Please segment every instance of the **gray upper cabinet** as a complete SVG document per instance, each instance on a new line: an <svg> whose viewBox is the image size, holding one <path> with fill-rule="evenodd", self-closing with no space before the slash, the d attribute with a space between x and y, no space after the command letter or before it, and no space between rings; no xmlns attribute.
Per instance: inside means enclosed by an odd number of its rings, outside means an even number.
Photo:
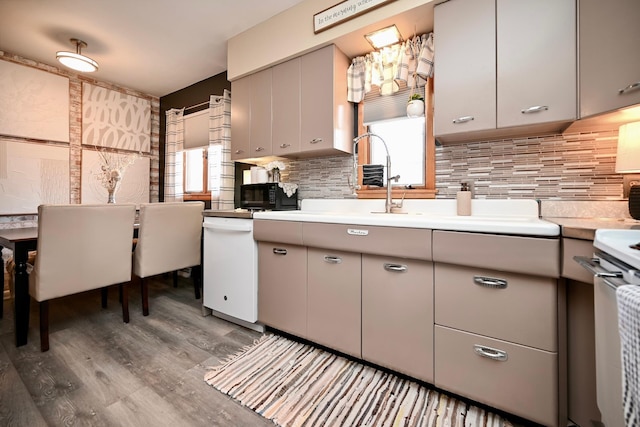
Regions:
<svg viewBox="0 0 640 427"><path fill-rule="evenodd" d="M347 102L347 86L346 75L349 64L348 58L334 45L330 45L301 57L301 137L300 154L334 154L340 151L352 153L353 123L353 107Z"/></svg>
<svg viewBox="0 0 640 427"><path fill-rule="evenodd" d="M353 106L347 102L346 75L350 60L334 45L330 45L318 50L232 82L232 160L249 159L274 155L285 157L306 157L352 153L353 123Z"/></svg>
<svg viewBox="0 0 640 427"><path fill-rule="evenodd" d="M497 127L501 128L549 122L569 122L576 119L576 70L576 7L575 0L497 0L497 102L498 108Z"/></svg>
<svg viewBox="0 0 640 427"><path fill-rule="evenodd" d="M257 157L268 156L272 154L272 106L271 102L272 84L272 69L267 69L252 75L251 110L251 124L250 147L252 157Z"/></svg>
<svg viewBox="0 0 640 427"><path fill-rule="evenodd" d="M436 6L434 10L434 28L437 57L435 64L435 111L434 132L442 142L465 140L480 136L486 137L514 135L518 133L542 130L558 130L576 118L576 0L452 0Z"/></svg>
<svg viewBox="0 0 640 427"><path fill-rule="evenodd" d="M453 0L436 6L434 10L434 28L437 57L435 61L435 113L434 130L437 136L490 129L494 129L496 125L496 99L495 0Z"/></svg>
<svg viewBox="0 0 640 427"><path fill-rule="evenodd" d="M640 39L640 0L580 0L579 18L580 26L580 114L582 118L640 103L640 54L638 54L638 43Z"/></svg>
<svg viewBox="0 0 640 427"><path fill-rule="evenodd" d="M232 141L231 160L237 160L258 157L268 156L272 154L271 131L272 121L271 116L272 110L271 106L272 70L267 69L232 82L231 125L231 135Z"/></svg>
<svg viewBox="0 0 640 427"><path fill-rule="evenodd" d="M231 159L236 160L250 157L250 128L251 112L250 108L251 102L251 75L234 81L231 84L232 97L231 108L231 124L232 142Z"/></svg>
<svg viewBox="0 0 640 427"><path fill-rule="evenodd" d="M272 116L273 120L272 127L272 149L274 156L286 156L299 152L300 148L300 58L295 58L286 62L273 67L272 84Z"/></svg>

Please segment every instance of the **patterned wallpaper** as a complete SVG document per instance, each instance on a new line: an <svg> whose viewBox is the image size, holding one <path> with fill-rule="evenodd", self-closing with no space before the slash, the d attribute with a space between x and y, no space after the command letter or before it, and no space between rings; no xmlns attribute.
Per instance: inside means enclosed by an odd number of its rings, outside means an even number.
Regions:
<svg viewBox="0 0 640 427"><path fill-rule="evenodd" d="M70 140L69 144L70 152L70 180L69 185L70 203L79 203L81 195L82 143L82 84L87 83L124 94L148 100L151 106L151 123L150 140L151 144L150 191L151 201L157 201L159 196L159 98L110 83L97 80L89 76L76 73L24 58L6 51L0 51L0 59L32 67L69 78L69 90ZM22 217L8 216L10 217L0 217L0 227L18 227L31 225L34 219L30 216ZM6 137L0 136L0 140L23 142L47 143L48 142L16 137Z"/></svg>
<svg viewBox="0 0 640 427"><path fill-rule="evenodd" d="M623 176L614 172L617 141L617 129L612 131L520 138L447 145L436 148L436 186L438 190L437 198L454 198L462 180L473 180L477 198L529 198L563 200L619 200L622 196ZM283 176L286 181L299 183L299 198L353 198L346 179L351 173L351 156L338 156L315 159L291 160Z"/></svg>

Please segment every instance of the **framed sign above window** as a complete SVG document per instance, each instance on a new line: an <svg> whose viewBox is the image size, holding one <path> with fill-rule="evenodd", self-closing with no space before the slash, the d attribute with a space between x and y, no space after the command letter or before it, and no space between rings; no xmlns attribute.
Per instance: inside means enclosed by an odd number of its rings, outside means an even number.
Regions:
<svg viewBox="0 0 640 427"><path fill-rule="evenodd" d="M316 34L361 15L369 11L396 0L345 0L337 4L314 15L314 33Z"/></svg>

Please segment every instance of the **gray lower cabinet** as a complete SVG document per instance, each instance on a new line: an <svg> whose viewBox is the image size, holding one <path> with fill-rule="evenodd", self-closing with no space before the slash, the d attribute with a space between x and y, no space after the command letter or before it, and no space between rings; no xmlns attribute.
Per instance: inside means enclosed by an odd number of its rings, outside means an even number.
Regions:
<svg viewBox="0 0 640 427"><path fill-rule="evenodd" d="M371 362L431 383L433 382L433 263L425 261L363 254L362 261L362 358Z"/></svg>
<svg viewBox="0 0 640 427"><path fill-rule="evenodd" d="M547 426L559 426L566 422L566 382L562 378L567 374L564 362L566 342L564 334L559 334L565 323L565 287L558 279L560 242L556 239L548 239L443 231L433 231L433 242L435 305L435 363L434 384L439 387Z"/></svg>
<svg viewBox="0 0 640 427"><path fill-rule="evenodd" d="M258 242L258 320L262 323L303 338L307 338L307 248L295 245L267 242Z"/></svg>
<svg viewBox="0 0 640 427"><path fill-rule="evenodd" d="M601 415L597 406L597 394L596 379L594 373L596 369L595 352L594 293L593 275L583 268L573 260L574 256L593 257L593 241L569 238L562 238L563 250L562 277L566 279L567 293L567 346L568 418L578 426L587 426L598 425L601 420Z"/></svg>
<svg viewBox="0 0 640 427"><path fill-rule="evenodd" d="M361 254L355 253L313 248L309 248L307 254L308 281L307 286L307 339L356 357L361 358Z"/></svg>

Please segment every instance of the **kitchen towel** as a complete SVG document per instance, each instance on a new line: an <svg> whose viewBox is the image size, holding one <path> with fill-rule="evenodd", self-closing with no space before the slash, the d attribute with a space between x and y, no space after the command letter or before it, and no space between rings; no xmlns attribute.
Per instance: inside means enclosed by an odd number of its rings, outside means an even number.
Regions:
<svg viewBox="0 0 640 427"><path fill-rule="evenodd" d="M622 356L623 400L624 414L626 426L640 426L640 301L640 285L619 286L616 293L618 312L620 340Z"/></svg>
<svg viewBox="0 0 640 427"><path fill-rule="evenodd" d="M363 165L363 176L362 185L368 185L382 187L384 186L383 180L384 176L384 165L372 165Z"/></svg>

